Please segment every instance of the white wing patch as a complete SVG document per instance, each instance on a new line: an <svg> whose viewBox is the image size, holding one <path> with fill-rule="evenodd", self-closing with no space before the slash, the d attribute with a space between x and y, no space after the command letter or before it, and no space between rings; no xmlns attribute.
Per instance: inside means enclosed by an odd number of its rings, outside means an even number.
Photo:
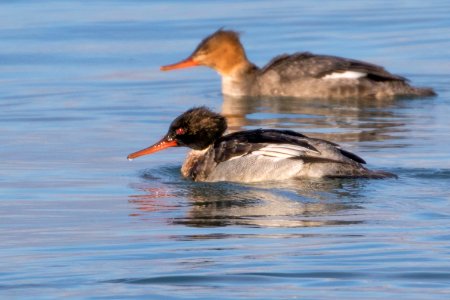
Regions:
<svg viewBox="0 0 450 300"><path fill-rule="evenodd" d="M274 145L269 145L251 153L250 155L261 155L280 159L284 159L298 157L303 156L307 152L319 153L318 152L301 146L289 144L272 144Z"/></svg>
<svg viewBox="0 0 450 300"><path fill-rule="evenodd" d="M368 74L367 73L352 71L347 71L343 72L334 72L323 77L323 79L357 79L363 77L364 77Z"/></svg>

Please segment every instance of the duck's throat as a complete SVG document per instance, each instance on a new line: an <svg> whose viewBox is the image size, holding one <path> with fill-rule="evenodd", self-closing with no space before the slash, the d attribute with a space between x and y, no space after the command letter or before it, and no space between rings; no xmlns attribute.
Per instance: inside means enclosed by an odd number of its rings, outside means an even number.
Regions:
<svg viewBox="0 0 450 300"><path fill-rule="evenodd" d="M226 95L235 96L242 96L251 95L254 87L257 69L257 67L251 64L246 64L239 68L234 70L234 71L227 74L222 74L222 93Z"/></svg>

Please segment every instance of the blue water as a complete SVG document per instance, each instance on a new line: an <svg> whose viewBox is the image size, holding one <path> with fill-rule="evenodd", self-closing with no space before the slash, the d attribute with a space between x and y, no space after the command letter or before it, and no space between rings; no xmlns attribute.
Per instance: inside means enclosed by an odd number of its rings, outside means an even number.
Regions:
<svg viewBox="0 0 450 300"><path fill-rule="evenodd" d="M0 1L0 299L446 299L450 298L450 5L449 1L251 1L22 1ZM385 180L310 180L244 185L228 183L193 183L180 178L179 169L187 149L173 149L129 162L125 156L154 142L164 134L171 120L187 108L203 104L229 115L232 128L288 128L337 142L366 159L370 168L397 173L400 178ZM291 99L242 101L221 97L219 76L205 68L160 73L159 66L175 62L189 55L201 38L223 26L240 31L250 59L261 66L277 54L307 51L351 57L385 65L389 71L409 77L414 85L433 87L440 94L436 98L387 101L296 101Z"/></svg>

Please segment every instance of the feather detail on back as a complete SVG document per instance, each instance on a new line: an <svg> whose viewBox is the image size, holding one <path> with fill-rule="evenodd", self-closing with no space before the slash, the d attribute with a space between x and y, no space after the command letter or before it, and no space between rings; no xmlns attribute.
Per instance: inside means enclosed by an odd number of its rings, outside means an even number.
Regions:
<svg viewBox="0 0 450 300"><path fill-rule="evenodd" d="M319 153L319 152L305 147L289 144L276 144L274 145L270 144L264 147L263 147L258 150L251 153L248 155L262 155L271 157L276 158L284 159L293 158L297 158L305 155L306 152Z"/></svg>
<svg viewBox="0 0 450 300"><path fill-rule="evenodd" d="M307 137L297 132L286 130L267 130L260 129L254 130L233 133L225 136L216 141L214 145L215 153L215 161L218 162L226 161L235 156L242 156L261 149L270 145L272 147L278 144L291 144L291 149L295 146L297 150L301 148L306 151L310 151L320 153L315 147L308 142Z"/></svg>
<svg viewBox="0 0 450 300"><path fill-rule="evenodd" d="M377 65L362 61L327 55L316 55L309 52L302 52L300 53L295 53L291 55L285 54L276 57L260 70L261 74L270 71L276 71L281 77L286 78L310 77L317 78L337 78L338 74L344 74L347 72L353 72L346 75L353 74L354 77L358 73L362 75L352 78L357 78L366 76L370 79L377 81L407 81L407 79L401 76L395 75L387 71L382 67ZM341 78L349 78L345 76Z"/></svg>

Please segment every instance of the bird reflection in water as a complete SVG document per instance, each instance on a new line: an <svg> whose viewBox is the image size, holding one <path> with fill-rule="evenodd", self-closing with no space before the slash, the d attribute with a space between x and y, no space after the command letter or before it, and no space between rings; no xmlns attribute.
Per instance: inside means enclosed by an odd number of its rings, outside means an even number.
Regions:
<svg viewBox="0 0 450 300"><path fill-rule="evenodd" d="M312 137L324 139L339 143L341 142L381 141L399 138L399 134L407 134L406 120L395 110L402 107L402 100L391 100L379 101L359 99L335 100L299 99L285 97L281 98L265 97L235 97L223 95L222 113L227 119L230 131L242 130L246 128L278 128L298 131Z"/></svg>
<svg viewBox="0 0 450 300"><path fill-rule="evenodd" d="M184 180L180 183L167 183L151 181L141 183L133 188L140 191L138 195L129 195L129 201L135 211L131 216L144 216L144 219L152 219L151 214L176 210L177 213L166 215L168 223L197 227L202 227L239 225L257 227L302 227L355 224L361 222L358 217L362 208L358 201L360 191L365 185L366 180L347 180L343 179L309 180L290 180L282 183L278 182L260 184L244 185L224 182L220 183L201 183Z"/></svg>
<svg viewBox="0 0 450 300"><path fill-rule="evenodd" d="M169 190L162 187L148 187L144 185L135 185L134 188L143 191L147 194L129 195L129 203L133 204L140 212L148 212L165 211L176 210L179 208L175 205L171 204L170 199L174 197ZM129 215L133 216L138 216L142 214L137 212Z"/></svg>
<svg viewBox="0 0 450 300"><path fill-rule="evenodd" d="M174 169L177 167L166 167L156 171L145 171L141 173L140 177L145 180L144 182L134 183L129 186L134 190L139 191L139 193L128 196L128 201L133 207L134 212L129 215L131 216L141 216L147 213L156 212L176 211L180 209L180 204L177 200L183 195L177 188L161 182L165 176L170 176L180 168Z"/></svg>

